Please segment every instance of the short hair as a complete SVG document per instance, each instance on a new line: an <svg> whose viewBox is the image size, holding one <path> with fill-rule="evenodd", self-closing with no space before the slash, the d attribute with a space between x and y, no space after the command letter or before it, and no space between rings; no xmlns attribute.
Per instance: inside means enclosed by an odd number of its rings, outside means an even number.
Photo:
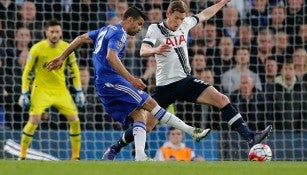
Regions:
<svg viewBox="0 0 307 175"><path fill-rule="evenodd" d="M128 8L124 14L123 19L124 20L125 20L130 17L132 17L134 20L139 18L140 17L144 19L145 21L147 18L144 12L143 12L138 8L134 6L132 6Z"/></svg>
<svg viewBox="0 0 307 175"><path fill-rule="evenodd" d="M169 5L167 9L168 12L171 13L175 13L173 12L177 11L181 13L188 13L188 7L187 5L184 1L180 0L172 0Z"/></svg>
<svg viewBox="0 0 307 175"><path fill-rule="evenodd" d="M171 126L171 127L168 128L167 135L170 135L170 132L176 130L177 130L177 129L177 128ZM178 129L178 130L181 130L179 131L184 132L182 130Z"/></svg>
<svg viewBox="0 0 307 175"><path fill-rule="evenodd" d="M48 27L55 26L61 26L61 23L56 19L50 19L50 20L46 22L45 27L46 30Z"/></svg>

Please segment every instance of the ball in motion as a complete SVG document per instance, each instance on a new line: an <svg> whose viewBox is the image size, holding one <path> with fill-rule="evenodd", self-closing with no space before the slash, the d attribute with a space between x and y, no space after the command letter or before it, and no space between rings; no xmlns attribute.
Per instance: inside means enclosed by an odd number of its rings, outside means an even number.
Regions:
<svg viewBox="0 0 307 175"><path fill-rule="evenodd" d="M249 160L252 161L259 161L263 162L266 161L270 161L272 157L272 153L271 149L268 145L261 143L262 144L257 144L253 146L250 150L249 155Z"/></svg>

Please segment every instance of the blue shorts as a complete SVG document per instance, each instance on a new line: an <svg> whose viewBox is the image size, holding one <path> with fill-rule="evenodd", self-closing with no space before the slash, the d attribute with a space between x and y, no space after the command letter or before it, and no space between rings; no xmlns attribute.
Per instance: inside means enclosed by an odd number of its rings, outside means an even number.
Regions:
<svg viewBox="0 0 307 175"><path fill-rule="evenodd" d="M124 125L129 125L131 122L130 114L136 109L142 106L148 98L149 96L146 92L137 90L136 88L132 86L129 82L125 80L121 80L121 81L112 82L108 82L104 84L96 85L96 90L99 97L105 108L107 113L114 119L120 122Z"/></svg>

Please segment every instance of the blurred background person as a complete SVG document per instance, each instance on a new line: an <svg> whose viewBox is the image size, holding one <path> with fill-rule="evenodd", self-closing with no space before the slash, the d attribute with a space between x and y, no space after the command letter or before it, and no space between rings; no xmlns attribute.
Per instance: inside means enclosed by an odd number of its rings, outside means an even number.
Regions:
<svg viewBox="0 0 307 175"><path fill-rule="evenodd" d="M194 151L190 148L186 146L187 145L183 142L184 140L184 133L180 130L172 127L168 130L167 135L167 137L168 141L167 141L158 149L154 158L154 160L159 161L187 161L185 162L194 161L204 161L204 159L202 156L196 155Z"/></svg>

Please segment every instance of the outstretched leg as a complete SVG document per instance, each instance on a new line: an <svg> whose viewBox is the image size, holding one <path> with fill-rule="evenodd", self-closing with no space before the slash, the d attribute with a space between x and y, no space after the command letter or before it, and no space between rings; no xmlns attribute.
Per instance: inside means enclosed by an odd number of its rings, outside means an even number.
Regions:
<svg viewBox="0 0 307 175"><path fill-rule="evenodd" d="M244 139L248 141L249 145L249 146L253 146L255 144L259 143L266 138L269 134L273 126L269 125L265 130L258 132L256 132L250 131L246 123L243 119L241 115L237 110L236 108L232 106L227 96L217 91L214 87L210 86L210 87L206 88L200 95L197 100L198 103L205 104L209 104L220 108L222 114L222 118L226 120L231 128L237 131Z"/></svg>

